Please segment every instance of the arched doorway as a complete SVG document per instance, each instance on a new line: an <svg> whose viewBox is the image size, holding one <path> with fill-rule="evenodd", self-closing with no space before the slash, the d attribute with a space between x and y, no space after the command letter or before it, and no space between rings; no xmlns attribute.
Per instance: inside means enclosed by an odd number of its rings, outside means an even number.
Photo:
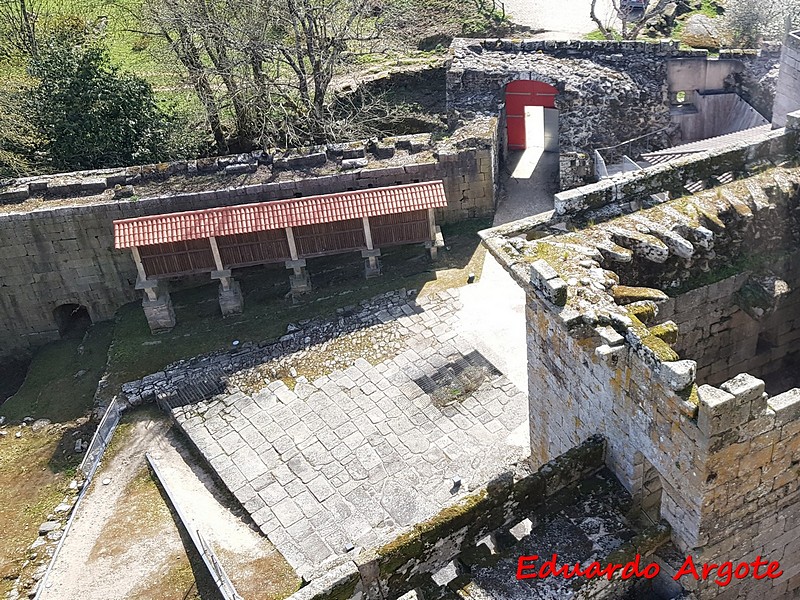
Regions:
<svg viewBox="0 0 800 600"><path fill-rule="evenodd" d="M59 334L62 339L82 336L92 323L91 318L86 307L76 304L64 304L55 308L53 312L54 319L59 330Z"/></svg>
<svg viewBox="0 0 800 600"><path fill-rule="evenodd" d="M540 146L546 151L558 151L558 117L555 108L555 99L558 93L557 88L543 82L532 80L516 80L507 84L505 91L505 106L508 150L524 150L532 146Z"/></svg>

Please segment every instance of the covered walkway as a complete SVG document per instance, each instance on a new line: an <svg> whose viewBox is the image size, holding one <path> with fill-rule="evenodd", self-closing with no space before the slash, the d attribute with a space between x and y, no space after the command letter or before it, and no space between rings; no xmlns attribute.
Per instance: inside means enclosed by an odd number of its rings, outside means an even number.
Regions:
<svg viewBox="0 0 800 600"><path fill-rule="evenodd" d="M115 245L116 249L130 249L138 271L137 288L145 292L143 307L152 331L168 330L176 324L170 297L162 281L172 277L205 273L220 281L219 302L223 316L240 313L243 307L241 288L232 276L232 268L282 262L291 270L290 283L292 294L306 292L312 287L305 264L308 258L360 251L365 261L366 277L379 276L381 248L404 244L424 243L434 258L437 250L437 229L434 210L448 205L442 181L419 183L286 200L157 215L114 221Z"/></svg>

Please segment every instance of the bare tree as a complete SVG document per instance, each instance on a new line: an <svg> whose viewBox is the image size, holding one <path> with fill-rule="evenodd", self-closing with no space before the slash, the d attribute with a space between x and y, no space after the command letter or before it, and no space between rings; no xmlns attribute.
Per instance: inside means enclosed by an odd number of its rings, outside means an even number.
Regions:
<svg viewBox="0 0 800 600"><path fill-rule="evenodd" d="M369 0L254 0L244 3L221 0L147 0L148 17L166 40L185 69L187 76L203 106L218 146L224 147L226 138L243 145L256 141L263 145L293 145L327 140L331 133L331 82L346 56L358 51L375 38L377 22L370 9Z"/></svg>
<svg viewBox="0 0 800 600"><path fill-rule="evenodd" d="M632 2L624 0L611 0L610 15L598 15L597 0L591 0L590 11L590 16L597 25L600 32L606 39L611 40L615 39L615 33L625 40L632 40L637 38L641 32L649 23L665 14L672 0L655 0L640 2ZM613 26L618 25L618 30Z"/></svg>

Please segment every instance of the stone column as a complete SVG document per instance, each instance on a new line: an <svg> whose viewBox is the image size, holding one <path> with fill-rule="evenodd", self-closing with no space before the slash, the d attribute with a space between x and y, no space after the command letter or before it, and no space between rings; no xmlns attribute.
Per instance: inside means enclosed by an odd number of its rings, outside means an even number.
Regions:
<svg viewBox="0 0 800 600"><path fill-rule="evenodd" d="M286 268L294 271L290 276L290 291L292 295L302 294L311 291L312 287L309 274L306 268L306 259L287 260L285 263Z"/></svg>
<svg viewBox="0 0 800 600"><path fill-rule="evenodd" d="M166 289L165 285L159 285L158 280L139 279L135 287L144 291L145 295L142 304L145 315L152 333L157 333L170 330L175 326L176 322L174 311L169 293Z"/></svg>
<svg viewBox="0 0 800 600"><path fill-rule="evenodd" d="M381 275L381 263L380 259L381 253L381 249L367 249L360 252L365 261L365 276L367 279L379 276Z"/></svg>
<svg viewBox="0 0 800 600"><path fill-rule="evenodd" d="M231 277L231 270L228 269L224 270L213 271L211 274L212 279L219 279L220 283L218 294L218 300L223 318L232 315L241 314L243 310L243 298L239 282L235 280Z"/></svg>
<svg viewBox="0 0 800 600"><path fill-rule="evenodd" d="M436 225L434 209L428 209L428 219L430 236L430 240L425 242L425 246L429 251L431 260L436 260L438 256L438 248L443 247L444 246L444 242L440 227Z"/></svg>

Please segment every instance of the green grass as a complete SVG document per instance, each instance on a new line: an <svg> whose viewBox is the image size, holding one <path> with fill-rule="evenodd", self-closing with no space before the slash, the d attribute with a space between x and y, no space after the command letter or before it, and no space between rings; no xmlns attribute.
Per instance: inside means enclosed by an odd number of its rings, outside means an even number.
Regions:
<svg viewBox="0 0 800 600"><path fill-rule="evenodd" d="M584 39L588 40L597 41L606 41L607 39L601 32L599 29L597 29L585 35ZM610 30L615 40L619 41L623 39L618 32L614 30Z"/></svg>
<svg viewBox="0 0 800 600"><path fill-rule="evenodd" d="M710 18L715 18L719 16L718 5L714 0L703 0L700 9L689 12L683 15L676 21L672 31L671 36L674 39L679 39L686 20L693 15L698 14L702 14Z"/></svg>
<svg viewBox="0 0 800 600"><path fill-rule="evenodd" d="M105 369L108 348L112 338L113 323L100 323L89 328L83 344L81 339L64 339L45 345L35 354L24 383L20 389L0 407L0 415L13 422L20 421L25 417L46 418L54 422L65 422L82 416L91 409L97 384ZM81 371L86 371L79 377L75 376Z"/></svg>
<svg viewBox="0 0 800 600"><path fill-rule="evenodd" d="M489 220L475 220L443 228L450 251L442 251L437 262L430 262L424 249L418 246L405 246L384 250L383 276L367 280L362 275L363 261L358 257L345 263L342 256L312 261L312 280L316 288L295 304L284 296L289 289L286 269L269 270L259 267L234 273L244 292L244 311L242 315L222 319L217 301L217 285L213 283L171 293L177 324L170 332L153 336L150 332L140 302L128 304L118 311L113 343L109 352L109 391L117 389L120 384L160 370L174 361L232 347L233 340L258 342L275 339L284 334L289 323L334 314L337 308L354 304L384 292L401 288L419 289L429 285L439 289L465 284L467 271L480 272L477 231L491 225Z"/></svg>

